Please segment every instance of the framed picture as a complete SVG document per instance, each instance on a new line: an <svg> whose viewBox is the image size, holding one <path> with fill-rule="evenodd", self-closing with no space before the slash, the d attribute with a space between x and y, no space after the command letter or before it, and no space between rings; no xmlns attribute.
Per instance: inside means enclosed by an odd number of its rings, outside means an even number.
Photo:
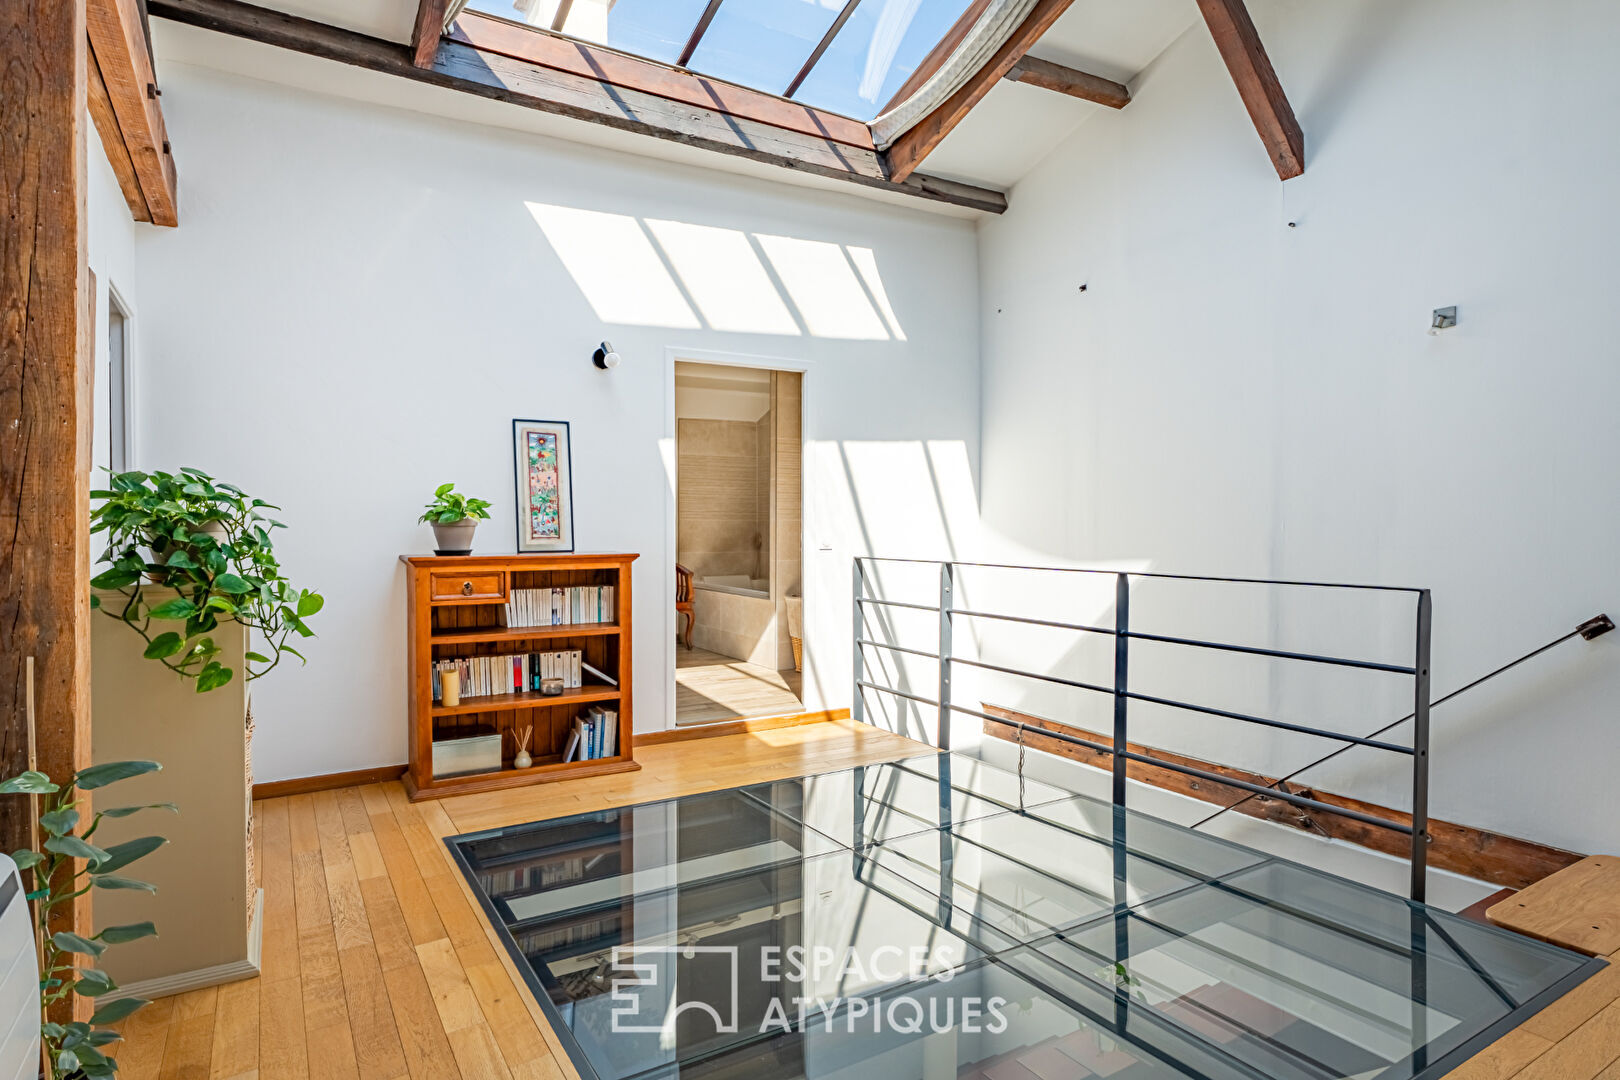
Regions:
<svg viewBox="0 0 1620 1080"><path fill-rule="evenodd" d="M574 541L569 424L565 422L517 419L513 421L515 474L517 507L517 553L573 552Z"/></svg>

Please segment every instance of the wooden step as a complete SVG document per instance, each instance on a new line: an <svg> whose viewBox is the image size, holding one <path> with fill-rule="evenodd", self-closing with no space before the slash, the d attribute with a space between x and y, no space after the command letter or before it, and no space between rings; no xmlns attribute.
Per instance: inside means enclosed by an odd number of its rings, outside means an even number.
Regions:
<svg viewBox="0 0 1620 1080"><path fill-rule="evenodd" d="M1519 933L1594 956L1608 956L1620 949L1620 857L1594 854L1527 887L1489 908L1486 914L1490 922Z"/></svg>

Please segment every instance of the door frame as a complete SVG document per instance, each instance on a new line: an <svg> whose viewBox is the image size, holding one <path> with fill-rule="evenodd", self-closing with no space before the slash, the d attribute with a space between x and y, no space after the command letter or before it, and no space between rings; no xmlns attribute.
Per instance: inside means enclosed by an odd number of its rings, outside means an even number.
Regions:
<svg viewBox="0 0 1620 1080"><path fill-rule="evenodd" d="M667 477L664 513L664 558L660 579L663 584L663 664L668 692L661 731L676 730L676 614L674 608L674 568L678 550L677 529L678 463L675 447L676 426L675 405L675 366L678 361L800 373L801 377L800 538L801 566L809 567L804 548L809 521L807 512L808 486L804 481L808 460L802 448L808 443L811 425L813 394L809 363L796 359L666 345L663 366L664 400L664 431L659 443ZM805 638L803 667L807 672L810 666L810 641ZM801 701L803 708L810 711L810 701Z"/></svg>

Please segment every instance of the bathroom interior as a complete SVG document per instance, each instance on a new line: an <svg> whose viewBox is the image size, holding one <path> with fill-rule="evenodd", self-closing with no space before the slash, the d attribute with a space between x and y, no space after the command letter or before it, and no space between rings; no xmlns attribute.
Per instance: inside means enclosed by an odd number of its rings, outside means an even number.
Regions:
<svg viewBox="0 0 1620 1080"><path fill-rule="evenodd" d="M679 726L802 713L802 592L802 374L729 365L680 362L675 373L677 537L678 580L690 585L690 609L677 613L676 720Z"/></svg>

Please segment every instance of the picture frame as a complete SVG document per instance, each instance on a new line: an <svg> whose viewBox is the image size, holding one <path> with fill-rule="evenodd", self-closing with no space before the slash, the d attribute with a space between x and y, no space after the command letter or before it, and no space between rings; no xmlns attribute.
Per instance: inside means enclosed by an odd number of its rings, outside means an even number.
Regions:
<svg viewBox="0 0 1620 1080"><path fill-rule="evenodd" d="M517 553L570 552L574 551L574 534L570 430L568 421L514 419L513 426L517 540Z"/></svg>

